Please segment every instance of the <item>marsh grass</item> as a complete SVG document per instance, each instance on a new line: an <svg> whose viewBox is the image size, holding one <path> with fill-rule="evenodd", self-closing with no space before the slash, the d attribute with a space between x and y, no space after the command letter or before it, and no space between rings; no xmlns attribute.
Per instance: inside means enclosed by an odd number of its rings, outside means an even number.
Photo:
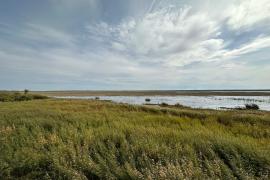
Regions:
<svg viewBox="0 0 270 180"><path fill-rule="evenodd" d="M29 94L29 90L25 89L27 90L24 90L24 93L16 92L0 92L0 102L8 102L21 101L25 101L41 99L48 99L48 97L43 95L35 94Z"/></svg>
<svg viewBox="0 0 270 180"><path fill-rule="evenodd" d="M109 102L82 100L51 100L44 100L17 102L6 102L0 104L0 179L211 179L269 179L270 175L270 113L261 111L232 111L196 110L185 108L178 108L139 106L135 106L123 104L116 104Z"/></svg>

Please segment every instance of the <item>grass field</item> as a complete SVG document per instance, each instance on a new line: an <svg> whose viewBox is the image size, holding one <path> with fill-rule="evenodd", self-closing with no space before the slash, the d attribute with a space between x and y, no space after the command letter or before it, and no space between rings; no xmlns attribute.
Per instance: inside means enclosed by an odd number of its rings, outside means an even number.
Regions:
<svg viewBox="0 0 270 180"><path fill-rule="evenodd" d="M270 179L270 113L261 111L232 111L196 110L185 108L162 108L146 106L136 106L89 100L63 100L50 99L46 100L40 100L17 102L0 102L0 179Z"/></svg>
<svg viewBox="0 0 270 180"><path fill-rule="evenodd" d="M35 94L26 93L18 92L1 92L0 90L0 102L8 102L23 101L27 101L41 99L48 99L48 97L43 95Z"/></svg>

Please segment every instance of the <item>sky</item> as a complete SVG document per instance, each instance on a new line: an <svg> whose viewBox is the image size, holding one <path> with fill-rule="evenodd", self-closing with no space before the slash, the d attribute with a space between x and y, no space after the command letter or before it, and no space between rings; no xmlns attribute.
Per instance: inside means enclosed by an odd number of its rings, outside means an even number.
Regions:
<svg viewBox="0 0 270 180"><path fill-rule="evenodd" d="M27 88L33 90L150 90L185 89L270 89L270 0L129 0L0 0L0 90L18 90Z"/></svg>

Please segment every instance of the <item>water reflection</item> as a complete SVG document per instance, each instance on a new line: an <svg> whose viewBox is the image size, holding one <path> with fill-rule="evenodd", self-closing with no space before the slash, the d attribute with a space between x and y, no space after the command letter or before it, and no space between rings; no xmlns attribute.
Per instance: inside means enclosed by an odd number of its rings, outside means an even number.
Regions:
<svg viewBox="0 0 270 180"><path fill-rule="evenodd" d="M244 107L245 104L249 103L253 103L258 104L261 110L266 110L270 111L270 96L99 96L98 98L101 100L110 100L118 103L122 103L135 104L139 105L147 103L156 104L166 103L170 105L174 105L178 103L187 106L195 108L219 109L222 107L229 108L240 107ZM57 98L80 99L96 99L96 96L68 96L64 97L55 97ZM146 99L151 99L147 101L146 103Z"/></svg>

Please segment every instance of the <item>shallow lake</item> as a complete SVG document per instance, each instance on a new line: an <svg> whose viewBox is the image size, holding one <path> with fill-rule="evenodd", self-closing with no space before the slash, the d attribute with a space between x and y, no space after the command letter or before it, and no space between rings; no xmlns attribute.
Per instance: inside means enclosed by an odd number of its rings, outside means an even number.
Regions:
<svg viewBox="0 0 270 180"><path fill-rule="evenodd" d="M221 109L221 107L228 108L243 107L247 104L255 103L255 104L259 105L260 109L270 111L270 96L99 96L100 100L110 100L114 102L121 103L135 104L139 105L147 103L156 104L166 103L170 105L173 105L178 103L187 106L195 108L214 109ZM67 96L63 97L55 97L57 98L80 99L95 99L97 96ZM149 98L151 101L146 103L145 98Z"/></svg>

